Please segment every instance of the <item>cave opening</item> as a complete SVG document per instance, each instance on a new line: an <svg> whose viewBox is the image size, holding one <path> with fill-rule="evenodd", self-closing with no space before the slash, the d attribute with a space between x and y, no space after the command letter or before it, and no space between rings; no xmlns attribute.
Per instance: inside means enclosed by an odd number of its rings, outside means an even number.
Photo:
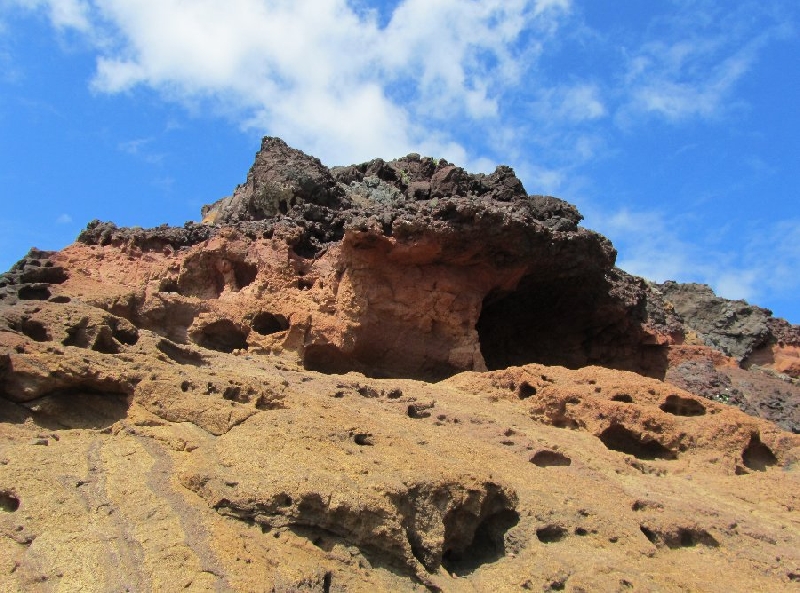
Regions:
<svg viewBox="0 0 800 593"><path fill-rule="evenodd" d="M286 330L290 327L288 321L283 315L277 314L273 314L263 311L254 316L251 323L251 329L259 335L268 335Z"/></svg>
<svg viewBox="0 0 800 593"><path fill-rule="evenodd" d="M211 323L193 332L191 337L195 343L202 347L213 350L225 353L231 353L235 350L239 349L244 350L248 349L247 337L247 333L241 329L231 321L226 319L222 319Z"/></svg>
<svg viewBox="0 0 800 593"><path fill-rule="evenodd" d="M749 442L742 454L743 463L748 468L755 471L766 471L767 467L776 465L778 462L776 457L770 448L761 441L759 433L756 432L752 434Z"/></svg>
<svg viewBox="0 0 800 593"><path fill-rule="evenodd" d="M560 275L550 270L524 276L513 291L492 291L485 297L476 327L482 355L489 371L533 363L562 366L575 369L594 364L634 372L661 379L665 376L667 364L666 348L648 344L639 321L640 311L613 296L613 285L602 272L571 275Z"/></svg>
<svg viewBox="0 0 800 593"><path fill-rule="evenodd" d="M459 576L466 576L478 569L482 565L492 563L504 557L506 553L506 547L505 536L508 531L519 523L520 515L516 510L509 508L504 508L482 519L476 527L470 542L445 542L441 563L444 568L450 573Z"/></svg>
<svg viewBox="0 0 800 593"><path fill-rule="evenodd" d="M602 443L609 449L631 455L639 459L648 460L664 459L669 460L677 459L677 454L647 434L640 434L631 430L620 424L612 424L598 436Z"/></svg>

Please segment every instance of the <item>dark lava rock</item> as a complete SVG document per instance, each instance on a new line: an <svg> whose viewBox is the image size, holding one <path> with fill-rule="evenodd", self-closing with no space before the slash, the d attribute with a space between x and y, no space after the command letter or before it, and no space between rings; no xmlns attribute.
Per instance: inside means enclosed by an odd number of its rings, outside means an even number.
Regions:
<svg viewBox="0 0 800 593"><path fill-rule="evenodd" d="M758 347L768 344L773 337L769 323L772 311L748 304L742 300L729 300L717 297L709 286L702 284L679 284L674 281L657 286L665 300L672 304L675 312L683 321L687 329L696 332L698 336L706 345L717 349L741 362Z"/></svg>

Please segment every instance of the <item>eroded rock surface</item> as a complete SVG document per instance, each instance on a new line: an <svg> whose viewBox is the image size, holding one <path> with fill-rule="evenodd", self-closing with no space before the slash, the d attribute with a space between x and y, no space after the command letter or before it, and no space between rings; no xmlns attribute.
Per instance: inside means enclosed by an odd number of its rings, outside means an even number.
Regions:
<svg viewBox="0 0 800 593"><path fill-rule="evenodd" d="M74 244L57 253L33 250L0 280L0 590L479 591L556 590L787 590L799 579L798 466L800 438L757 415L796 431L798 329L747 303L722 301L702 287L656 286L614 268L614 249L604 237L580 227L577 209L556 198L528 195L509 167L484 176L418 155L331 169L276 139L266 138L244 185L204 211L205 224L127 230L95 220Z"/></svg>

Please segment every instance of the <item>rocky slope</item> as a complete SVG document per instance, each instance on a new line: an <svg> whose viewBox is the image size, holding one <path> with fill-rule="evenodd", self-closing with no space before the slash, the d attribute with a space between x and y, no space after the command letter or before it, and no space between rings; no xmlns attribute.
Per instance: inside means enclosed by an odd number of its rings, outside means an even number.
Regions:
<svg viewBox="0 0 800 593"><path fill-rule="evenodd" d="M55 254L33 250L0 281L0 590L469 591L556 590L792 590L800 579L798 500L798 370L800 329L746 303L720 300L705 286L648 283L614 267L615 250L604 237L580 227L577 209L556 198L528 195L509 167L484 176L418 155L331 169L275 138L266 138L246 181L231 196L203 209L204 222L179 228L121 229L109 223L92 222L76 243Z"/></svg>

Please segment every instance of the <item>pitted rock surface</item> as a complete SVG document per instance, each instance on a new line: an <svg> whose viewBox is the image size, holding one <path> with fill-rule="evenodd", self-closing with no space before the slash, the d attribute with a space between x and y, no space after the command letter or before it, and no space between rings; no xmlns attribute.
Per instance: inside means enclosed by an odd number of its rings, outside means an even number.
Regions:
<svg viewBox="0 0 800 593"><path fill-rule="evenodd" d="M416 155L331 169L274 138L266 138L247 179L231 196L204 209L205 223L142 230L93 221L74 244L57 253L33 250L0 281L0 590L378 591L659 590L790 590L800 573L798 506L800 443L796 430L798 329L754 306L718 299L703 288L654 285L614 267L615 251L606 238L580 227L577 209L556 198L527 195L511 169L501 166L491 175L470 174L449 163Z"/></svg>

